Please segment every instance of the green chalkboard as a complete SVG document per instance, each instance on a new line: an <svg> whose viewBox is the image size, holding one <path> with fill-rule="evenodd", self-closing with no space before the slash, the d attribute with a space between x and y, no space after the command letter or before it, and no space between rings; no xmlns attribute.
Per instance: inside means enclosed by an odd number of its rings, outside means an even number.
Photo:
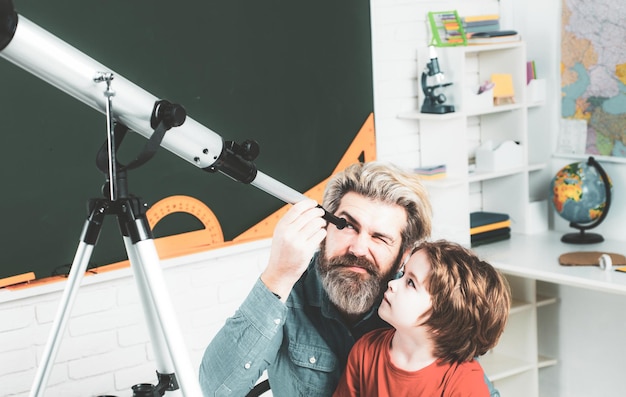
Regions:
<svg viewBox="0 0 626 397"><path fill-rule="evenodd" d="M373 109L369 3L355 0L281 1L241 1L87 0L39 1L13 0L18 13L155 96L184 106L189 116L230 141L256 140L262 150L255 162L259 170L302 193L329 175ZM0 57L0 123L1 225L0 278L33 271L38 279L52 275L54 271L66 272L75 254L87 212L87 199L100 197L104 176L95 166L95 154L106 138L106 116ZM220 174L206 173L162 148L151 162L129 173L129 190L150 204L170 195L188 195L204 201L218 217L226 240L232 239L285 204L251 185L235 182ZM115 218L107 219L91 259L93 267L127 259ZM180 217L158 225L154 232L157 237L199 228L199 222L185 214L174 215ZM133 158L146 139L131 132L118 153L122 163Z"/></svg>

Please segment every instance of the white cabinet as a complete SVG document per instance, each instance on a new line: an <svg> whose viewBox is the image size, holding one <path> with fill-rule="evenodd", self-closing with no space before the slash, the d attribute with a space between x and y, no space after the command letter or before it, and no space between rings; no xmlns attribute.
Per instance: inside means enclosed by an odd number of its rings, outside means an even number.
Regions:
<svg viewBox="0 0 626 397"><path fill-rule="evenodd" d="M555 304L557 299L553 297L539 295L538 281L528 278L506 275L512 290L513 301L509 318L504 332L497 346L480 359L481 365L502 396L513 397L539 397L539 371L543 368L555 365L556 361L553 357L549 356L542 350L546 344L545 335L537 332L540 327L539 321L542 317L540 311ZM546 327L545 323L540 326Z"/></svg>
<svg viewBox="0 0 626 397"><path fill-rule="evenodd" d="M399 114L400 118L415 120L419 133L420 166L446 164L447 178L425 181L432 198L434 210L434 237L450 239L466 245L470 244L469 223L469 213L478 210L507 213L511 219L511 232L528 233L537 228L529 223L534 219L529 213L533 196L529 189L533 173L544 168L548 158L537 159L528 152L541 143L537 132L529 136L528 127L529 108L538 105L534 96L532 102L527 97L526 62L526 49L523 41L508 43L440 48L436 48L441 69L451 86L440 89L455 107L455 112L441 115L422 113L418 110ZM475 153L481 145L490 144L498 150L504 142L514 142L518 149L519 161L512 161L513 156L509 156L495 168L475 170ZM513 104L493 105L489 92L477 95L478 87L484 82L491 79L493 73L511 75L514 92ZM418 69L425 65L429 58L425 48L418 51ZM418 101L421 105L423 98Z"/></svg>

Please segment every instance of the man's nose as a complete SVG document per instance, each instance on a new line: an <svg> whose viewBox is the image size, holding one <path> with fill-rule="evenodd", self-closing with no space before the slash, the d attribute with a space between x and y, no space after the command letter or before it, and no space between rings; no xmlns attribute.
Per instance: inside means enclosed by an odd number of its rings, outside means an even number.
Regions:
<svg viewBox="0 0 626 397"><path fill-rule="evenodd" d="M355 235L350 243L349 251L353 255L357 257L362 257L367 255L368 250L367 237L365 234L360 233Z"/></svg>

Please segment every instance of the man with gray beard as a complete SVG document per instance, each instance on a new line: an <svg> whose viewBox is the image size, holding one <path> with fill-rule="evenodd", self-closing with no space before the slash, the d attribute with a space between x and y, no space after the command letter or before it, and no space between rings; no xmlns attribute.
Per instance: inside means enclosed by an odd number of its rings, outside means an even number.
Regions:
<svg viewBox="0 0 626 397"><path fill-rule="evenodd" d="M350 254L328 258L322 256L318 258L318 271L322 284L332 303L342 311L347 320L352 316L359 316L371 309L374 304L379 301L381 289L385 289L391 275L385 274L370 261L364 257L360 257ZM325 253L325 241L321 242L320 251Z"/></svg>
<svg viewBox="0 0 626 397"><path fill-rule="evenodd" d="M331 396L345 367L348 354L355 341L368 331L388 325L378 317L377 309L388 281L397 273L412 244L428 238L431 232L431 207L427 193L416 176L390 164L371 162L351 165L331 178L324 193L323 206L327 211L347 221L347 227L340 229L322 219L324 212L314 200L303 200L289 209L277 224L274 232L268 265L241 306L211 341L205 352L200 369L200 382L205 396L246 396L266 369L274 397L318 397Z"/></svg>

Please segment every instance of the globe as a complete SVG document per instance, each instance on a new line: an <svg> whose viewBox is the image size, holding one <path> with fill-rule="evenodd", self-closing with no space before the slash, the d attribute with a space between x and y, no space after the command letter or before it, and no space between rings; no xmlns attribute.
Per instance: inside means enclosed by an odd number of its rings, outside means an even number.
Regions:
<svg viewBox="0 0 626 397"><path fill-rule="evenodd" d="M572 163L559 170L551 182L552 202L556 211L561 217L570 222L570 227L578 229L579 233L568 233L562 237L562 241L570 243L583 244L601 242L604 237L595 233L586 233L587 230L597 227L605 218L609 210L611 199L612 182L602 167L592 156L587 161Z"/></svg>

